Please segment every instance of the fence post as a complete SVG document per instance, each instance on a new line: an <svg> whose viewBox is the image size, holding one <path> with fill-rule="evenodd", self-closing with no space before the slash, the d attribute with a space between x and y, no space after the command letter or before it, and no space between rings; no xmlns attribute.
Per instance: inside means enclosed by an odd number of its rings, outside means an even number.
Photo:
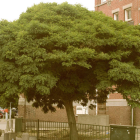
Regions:
<svg viewBox="0 0 140 140"><path fill-rule="evenodd" d="M71 133L72 127L72 122L69 123L70 131L70 140L72 140L71 136L72 132Z"/></svg>
<svg viewBox="0 0 140 140"><path fill-rule="evenodd" d="M24 118L22 118L22 131L25 132L26 132L26 119Z"/></svg>
<svg viewBox="0 0 140 140"><path fill-rule="evenodd" d="M23 118L16 118L15 121L15 132L17 133L18 132L22 132L23 128L22 129L23 126L22 121L23 123Z"/></svg>
<svg viewBox="0 0 140 140"><path fill-rule="evenodd" d="M37 140L39 140L39 118L37 121Z"/></svg>

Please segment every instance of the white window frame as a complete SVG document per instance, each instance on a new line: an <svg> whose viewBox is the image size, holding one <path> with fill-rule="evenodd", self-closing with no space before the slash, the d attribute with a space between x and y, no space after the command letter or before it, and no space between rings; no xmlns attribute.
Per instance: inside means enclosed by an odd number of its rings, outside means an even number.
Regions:
<svg viewBox="0 0 140 140"><path fill-rule="evenodd" d="M125 14L125 21L131 21L132 20L132 10L131 6L132 8L132 3L129 4L124 6L123 7ZM131 13L131 17L129 19L128 15L128 11L130 11Z"/></svg>
<svg viewBox="0 0 140 140"><path fill-rule="evenodd" d="M116 16L118 15L119 17L119 13L120 9L118 8L113 10L112 9L113 19L116 20Z"/></svg>
<svg viewBox="0 0 140 140"><path fill-rule="evenodd" d="M131 15L132 15L131 8L127 8L129 9L125 9L125 21L131 21L132 20L132 16L130 16L129 18L129 13L128 13L129 11Z"/></svg>
<svg viewBox="0 0 140 140"><path fill-rule="evenodd" d="M119 19L119 13L117 12L112 14L114 15L113 16L114 20L118 21ZM118 15L118 20L117 18Z"/></svg>
<svg viewBox="0 0 140 140"><path fill-rule="evenodd" d="M88 114L88 106L76 106L76 115L83 114ZM78 108L81 108L81 111L78 111Z"/></svg>
<svg viewBox="0 0 140 140"><path fill-rule="evenodd" d="M101 0L101 3L103 3L107 2L107 0Z"/></svg>

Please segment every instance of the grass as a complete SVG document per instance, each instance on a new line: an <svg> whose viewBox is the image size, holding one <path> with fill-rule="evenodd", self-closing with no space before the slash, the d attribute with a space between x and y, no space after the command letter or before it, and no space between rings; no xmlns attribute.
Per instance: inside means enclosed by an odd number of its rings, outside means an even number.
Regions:
<svg viewBox="0 0 140 140"><path fill-rule="evenodd" d="M18 132L17 134L16 132L16 137L21 138L22 138L22 132Z"/></svg>

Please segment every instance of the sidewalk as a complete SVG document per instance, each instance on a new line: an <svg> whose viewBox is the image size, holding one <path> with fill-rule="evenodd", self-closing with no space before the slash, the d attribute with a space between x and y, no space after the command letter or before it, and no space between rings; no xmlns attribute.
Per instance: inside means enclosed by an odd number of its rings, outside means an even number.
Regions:
<svg viewBox="0 0 140 140"><path fill-rule="evenodd" d="M5 130L6 128L6 126L7 120L3 119L0 119L0 128L1 130ZM11 119L13 120L13 130L15 130L15 119Z"/></svg>
<svg viewBox="0 0 140 140"><path fill-rule="evenodd" d="M5 130L6 128L6 120L4 119L0 119L0 128L1 130Z"/></svg>
<svg viewBox="0 0 140 140"><path fill-rule="evenodd" d="M16 140L22 140L22 138L20 138L16 137ZM1 140L3 140L1 136L0 139Z"/></svg>

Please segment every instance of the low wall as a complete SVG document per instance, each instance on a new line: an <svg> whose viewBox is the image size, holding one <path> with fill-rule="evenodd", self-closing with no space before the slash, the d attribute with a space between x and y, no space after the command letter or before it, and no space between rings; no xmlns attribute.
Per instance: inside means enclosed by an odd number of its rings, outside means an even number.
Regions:
<svg viewBox="0 0 140 140"><path fill-rule="evenodd" d="M77 123L85 124L100 125L109 126L109 115L91 115L85 114L83 115L78 115L78 122Z"/></svg>

